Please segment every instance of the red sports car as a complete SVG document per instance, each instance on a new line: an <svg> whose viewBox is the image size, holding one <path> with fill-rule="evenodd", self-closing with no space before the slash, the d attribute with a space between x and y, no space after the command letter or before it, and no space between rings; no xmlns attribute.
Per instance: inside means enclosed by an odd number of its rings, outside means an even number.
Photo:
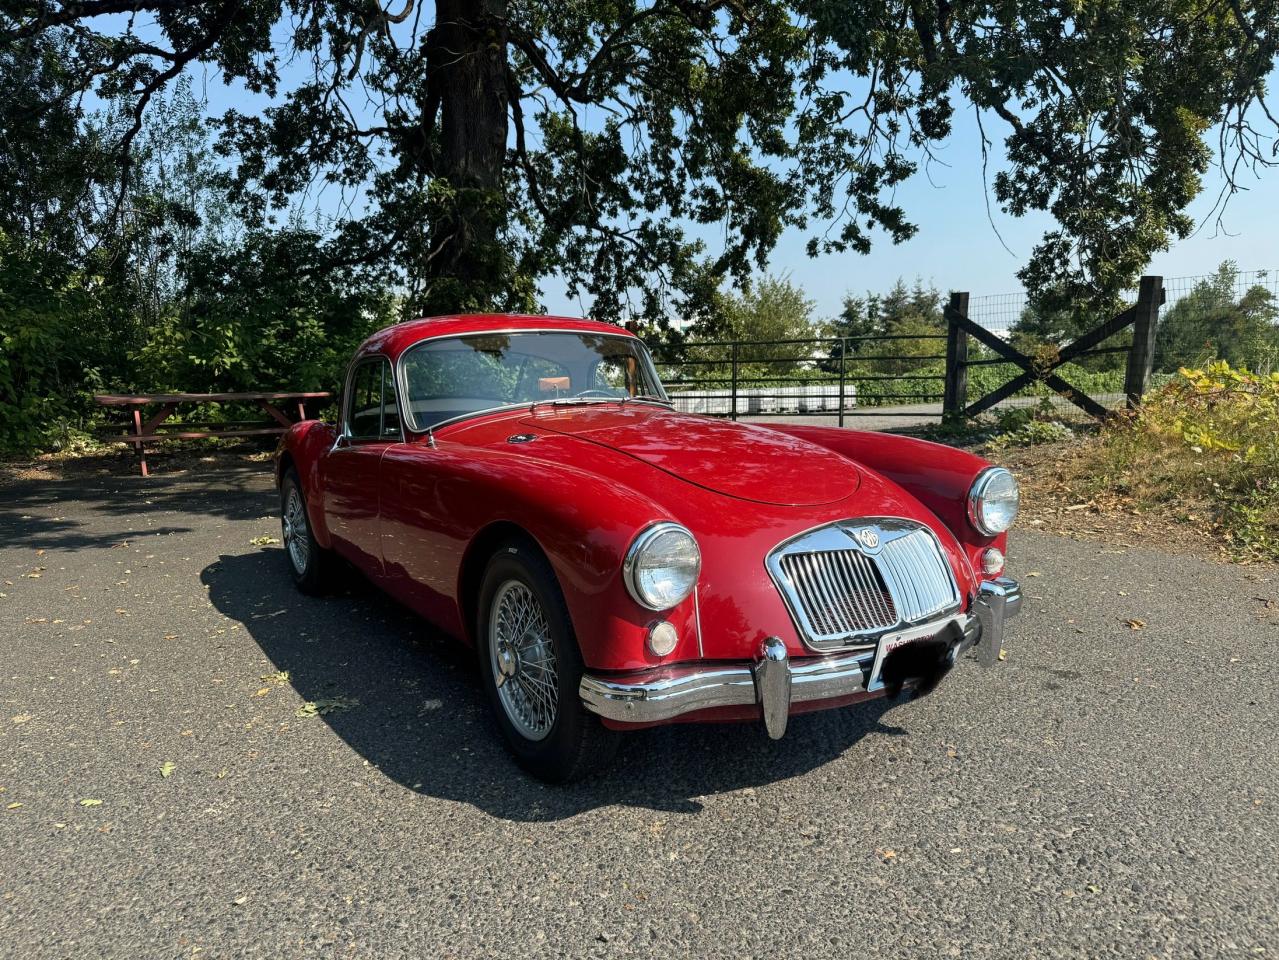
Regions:
<svg viewBox="0 0 1279 960"><path fill-rule="evenodd" d="M300 422L287 433L276 456L285 552L299 588L320 591L342 557L399 600L477 651L481 678L509 748L526 770L549 781L573 780L607 761L621 731L676 721L762 720L770 736L781 737L792 714L933 688L967 648L989 663L1001 650L1006 619L1020 612L1018 583L1003 576L1005 535L1018 510L1018 486L1009 472L966 452L906 437L811 426L742 424L674 411L643 342L619 327L585 320L535 316L473 315L418 320L382 330L359 347L347 373L339 423Z"/></svg>

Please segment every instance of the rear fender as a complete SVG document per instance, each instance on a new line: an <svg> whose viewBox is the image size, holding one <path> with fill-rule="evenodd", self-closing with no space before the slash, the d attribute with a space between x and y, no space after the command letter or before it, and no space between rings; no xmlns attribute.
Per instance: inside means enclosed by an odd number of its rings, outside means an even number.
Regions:
<svg viewBox="0 0 1279 960"><path fill-rule="evenodd" d="M331 546L331 538L325 521L324 494L320 478L320 469L323 456L331 449L336 438L336 427L317 420L309 420L293 424L282 437L275 453L275 477L277 488L282 482L285 471L291 466L297 473L306 500L311 527L316 540L320 546L327 549Z"/></svg>

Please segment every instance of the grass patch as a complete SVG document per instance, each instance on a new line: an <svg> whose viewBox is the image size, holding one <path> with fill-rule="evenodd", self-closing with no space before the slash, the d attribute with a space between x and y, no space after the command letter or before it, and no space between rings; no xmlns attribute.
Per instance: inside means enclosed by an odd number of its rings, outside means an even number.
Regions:
<svg viewBox="0 0 1279 960"><path fill-rule="evenodd" d="M1172 519L1206 527L1236 560L1279 562L1279 374L1259 375L1235 369L1219 360L1200 370L1183 369L1172 382L1146 396L1139 413L1110 422L1096 439L1081 445L1067 468L1057 474L1067 495L1096 505L1119 504L1141 511L1156 511Z"/></svg>

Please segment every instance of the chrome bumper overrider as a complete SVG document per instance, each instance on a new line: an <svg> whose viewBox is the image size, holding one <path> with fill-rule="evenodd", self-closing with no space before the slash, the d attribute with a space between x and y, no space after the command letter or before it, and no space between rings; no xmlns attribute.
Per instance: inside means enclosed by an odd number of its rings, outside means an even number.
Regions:
<svg viewBox="0 0 1279 960"><path fill-rule="evenodd" d="M609 720L628 723L651 723L669 720L687 713L720 707L757 706L770 736L777 740L784 734L792 703L829 700L879 691L880 684L871 689L875 650L790 660L781 639L771 637L763 641L754 664L698 664L624 677L583 676L579 690L585 708ZM1020 613L1021 595L1017 582L1007 577L984 583L969 615L951 616L892 635L902 638L933 635L953 621L961 624L963 639L952 650L953 656L977 644L981 663L988 665L996 661L1004 642L1006 620Z"/></svg>

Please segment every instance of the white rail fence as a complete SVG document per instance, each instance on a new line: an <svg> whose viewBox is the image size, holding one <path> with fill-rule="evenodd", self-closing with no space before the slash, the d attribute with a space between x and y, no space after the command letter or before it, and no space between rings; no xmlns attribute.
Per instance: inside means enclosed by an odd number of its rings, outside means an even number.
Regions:
<svg viewBox="0 0 1279 960"><path fill-rule="evenodd" d="M735 412L731 387L727 385L721 389L706 389L667 391L676 409L684 412L715 415L757 415L813 413L838 413L840 408L840 387L837 383L820 385L782 386L771 388L737 388ZM857 407L855 385L846 383L844 387L844 411L853 410Z"/></svg>

